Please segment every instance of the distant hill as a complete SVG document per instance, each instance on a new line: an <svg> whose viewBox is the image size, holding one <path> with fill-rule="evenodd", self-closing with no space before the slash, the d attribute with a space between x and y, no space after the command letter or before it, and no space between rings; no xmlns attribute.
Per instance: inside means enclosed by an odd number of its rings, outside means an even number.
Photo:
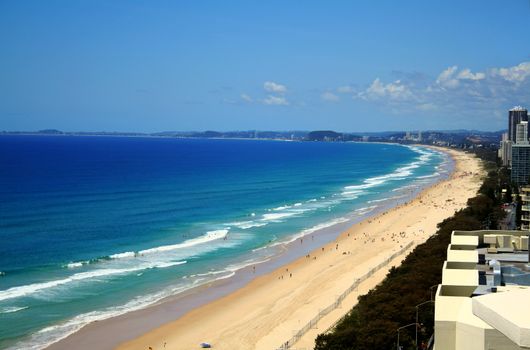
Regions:
<svg viewBox="0 0 530 350"><path fill-rule="evenodd" d="M63 134L63 132L59 130L55 129L46 129L42 130L39 130L38 133L41 134Z"/></svg>
<svg viewBox="0 0 530 350"><path fill-rule="evenodd" d="M324 131L314 131L310 132L307 136L308 141L337 141L342 140L344 134L340 133L334 131L326 130Z"/></svg>
<svg viewBox="0 0 530 350"><path fill-rule="evenodd" d="M75 132L63 131L55 129L46 129L37 131L0 131L0 135L54 135L77 136L116 136L139 137L164 137L187 138L213 138L236 139L260 139L302 141L336 142L353 141L386 142L394 142L408 144L415 143L432 144L462 148L477 147L490 147L497 148L503 131L452 130L436 131L432 130L422 131L420 138L418 131L408 133L401 131L363 132L356 133L344 132L338 132L330 130L317 130L309 132L297 130L287 131L246 130L232 131L167 131L151 133L131 132L111 132L107 131L85 132L81 131Z"/></svg>
<svg viewBox="0 0 530 350"><path fill-rule="evenodd" d="M355 135L353 134L341 133L329 130L325 130L321 131L313 131L307 134L306 140L311 141L357 141L362 140L362 136Z"/></svg>

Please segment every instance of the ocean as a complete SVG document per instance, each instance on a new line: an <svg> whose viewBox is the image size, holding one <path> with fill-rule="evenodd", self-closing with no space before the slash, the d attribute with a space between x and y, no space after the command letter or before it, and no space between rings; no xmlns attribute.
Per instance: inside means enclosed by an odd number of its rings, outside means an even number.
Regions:
<svg viewBox="0 0 530 350"><path fill-rule="evenodd" d="M318 234L322 230L351 224L386 208L408 200L421 189L447 176L454 164L446 154L425 147L370 143L341 143L123 137L25 136L0 136L0 348L40 349L79 329L85 324L148 306L164 298L216 280L231 278L239 269L270 260L282 254L289 242Z"/></svg>

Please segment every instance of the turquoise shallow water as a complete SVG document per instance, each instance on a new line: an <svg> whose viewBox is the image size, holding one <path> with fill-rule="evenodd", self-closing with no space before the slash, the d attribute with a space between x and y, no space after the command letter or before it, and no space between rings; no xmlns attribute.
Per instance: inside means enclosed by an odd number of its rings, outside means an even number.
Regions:
<svg viewBox="0 0 530 350"><path fill-rule="evenodd" d="M151 138L1 136L0 144L0 325L0 344L2 348L41 348L93 321L144 307L162 298L217 279L228 278L241 268L269 259L286 243L304 235L317 234L319 229L359 219L410 194L412 190L436 181L447 174L450 164L448 157L430 149L384 144L356 143L328 143Z"/></svg>

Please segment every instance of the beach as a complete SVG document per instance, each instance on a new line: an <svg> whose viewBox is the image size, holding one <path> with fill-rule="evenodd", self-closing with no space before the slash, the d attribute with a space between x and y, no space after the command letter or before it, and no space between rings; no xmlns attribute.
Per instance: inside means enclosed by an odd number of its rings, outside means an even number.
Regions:
<svg viewBox="0 0 530 350"><path fill-rule="evenodd" d="M382 281L390 268L399 264L414 247L436 232L437 224L466 206L467 199L475 195L481 185L483 174L481 161L472 155L460 151L437 148L437 150L449 153L454 162L453 172L447 178L427 187L417 195L381 211L353 225L343 224L302 237L286 246L286 253L276 259L239 270L234 277L209 283L165 299L154 305L104 320L90 323L75 333L49 346L50 350L75 349L189 349L200 348L199 343L206 342L219 349L276 349L288 342L295 349L312 349L317 335L324 332L345 314L356 304L358 296L364 294ZM294 335L307 328L308 330L294 340ZM316 319L317 323L307 327L308 323ZM411 195L418 192L411 189Z"/></svg>
<svg viewBox="0 0 530 350"><path fill-rule="evenodd" d="M472 155L460 151L448 150L455 161L455 169L449 179L440 182L425 190L413 200L363 221L346 230L333 242L313 251L306 256L259 277L232 293L190 311L176 320L165 324L135 339L121 344L118 349L185 349L198 348L201 342L207 342L219 349L266 349L277 348L283 344L327 306L333 303L359 277L411 242L412 246L376 272L345 298L340 306L321 319L314 329L309 330L295 345L296 349L313 347L315 337L329 327L356 303L357 296L366 292L383 280L386 273L392 266L398 265L415 246L423 242L436 231L437 224L466 206L467 199L474 196L480 187L483 172L480 161Z"/></svg>

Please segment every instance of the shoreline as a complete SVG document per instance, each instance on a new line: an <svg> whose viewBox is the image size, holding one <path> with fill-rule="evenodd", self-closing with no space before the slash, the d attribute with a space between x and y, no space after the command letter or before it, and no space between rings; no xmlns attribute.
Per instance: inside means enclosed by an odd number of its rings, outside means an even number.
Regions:
<svg viewBox="0 0 530 350"><path fill-rule="evenodd" d="M196 348L200 342L205 341L220 349L265 349L276 348L292 337L293 333L300 329L322 309L332 303L350 285L352 280L377 265L409 242L414 242L411 249L428 238L435 231L437 223L453 215L455 211L466 206L467 199L476 194L481 182L481 162L473 156L463 152L449 151L455 161L455 168L449 179L443 180L424 190L412 200L354 225L345 231L333 242L313 251L308 258L303 257L268 274L258 277L249 284L226 296L193 310L180 318L131 341L121 344L117 349L133 349L153 347L153 349L167 349ZM376 273L379 279L365 281L360 288L369 290L384 278L390 265ZM311 347L311 341L303 337L297 344ZM407 255L407 251L394 259L396 265ZM343 310L349 310L350 306L343 302ZM321 333L325 328L319 324L318 328ZM449 188L456 191L450 193Z"/></svg>
<svg viewBox="0 0 530 350"><path fill-rule="evenodd" d="M307 251L307 245L289 244L290 253L268 263L257 265L259 270L256 274L250 267L237 271L240 278L232 278L215 282L189 290L180 295L168 298L156 304L140 310L129 312L119 316L89 324L71 335L49 346L48 349L62 349L71 348L74 344L76 348L110 348L144 334L140 339L167 326L167 325L188 317L195 312L232 296L242 290L251 289L262 279L269 279L280 270L284 269L288 265L298 265L304 262L303 253ZM364 223L369 223L379 217L408 205L433 188L451 180L457 172L459 163L455 161L455 154L460 155L465 154L446 149L434 148L445 153L449 153L455 162L449 178L442 178L439 182L424 186L419 194L415 192L413 198L407 198L407 204L400 204L392 208L381 208L382 213L373 213L366 219L352 226L350 222L333 226L326 232L318 234L318 240L311 248L319 247L309 254L313 257L323 244L327 246L334 237L338 240L348 232ZM108 338L110 334L113 342L94 343L94 339ZM291 337L287 337L269 346L278 346ZM365 270L370 269L367 264ZM337 238L339 232L343 233ZM327 307L329 303L322 305ZM207 338L200 341L208 341ZM194 346L199 343L193 342ZM183 309L182 304L186 304Z"/></svg>
<svg viewBox="0 0 530 350"><path fill-rule="evenodd" d="M388 184L386 191L375 190L376 195L371 195L368 199L356 201L354 205L347 205L348 211L335 211L325 217L317 219L309 215L299 228L283 232L277 235L273 232L274 239L256 247L244 255L233 258L224 265L219 265L204 271L199 271L195 274L189 273L180 279L180 275L167 281L172 281L169 286L138 293L126 302L113 304L108 307L76 314L34 331L27 336L9 344L12 348L21 347L46 348L68 337L76 337L76 333L92 325L97 329L102 324L112 323L123 316L123 321L129 322L136 314L143 319L147 317L149 321L140 322L135 333L121 331L118 335L128 333L127 337L119 341L128 340L174 319L196 307L217 299L241 287L257 276L270 272L275 268L291 262L295 259L335 239L339 233L353 224L386 208L405 201L423 188L447 176L451 171L453 163L447 155L438 155L436 163L431 161L429 170L421 168L422 173L431 175L424 179L406 175L401 182L395 185ZM354 182L348 181L348 176L342 177L353 187L372 187L370 179L387 182L397 175L401 181L400 172L408 172L409 167L413 168L424 163L422 156L427 149L416 145L410 146L394 145L407 148L413 148L417 156L396 169L391 168L380 175L376 175ZM162 315L161 308L150 309L158 304L172 301L179 304L167 317ZM339 196L339 204L343 201L341 192L347 188L342 186L318 200ZM305 191L306 198L318 198L316 194ZM257 268L254 276L247 273L254 264ZM114 295L102 292L104 298L112 299ZM266 211L283 210L275 205ZM135 314L137 311L148 308L149 312ZM297 244L300 237L304 237L304 245ZM312 235L316 236L314 242L305 238ZM110 349L109 341L101 345ZM226 225L235 225L239 224L226 221ZM184 292L185 297L183 301L179 294ZM153 312L156 316L150 317ZM308 203L316 200L310 199ZM79 260L68 260L74 262Z"/></svg>

